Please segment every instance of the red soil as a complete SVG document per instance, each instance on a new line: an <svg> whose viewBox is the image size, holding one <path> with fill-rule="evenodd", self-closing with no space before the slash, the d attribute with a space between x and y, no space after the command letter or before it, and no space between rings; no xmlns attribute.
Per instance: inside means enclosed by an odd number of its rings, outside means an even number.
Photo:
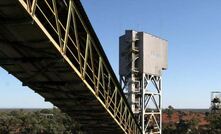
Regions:
<svg viewBox="0 0 221 134"><path fill-rule="evenodd" d="M205 119L205 115L204 113L200 113L186 112L174 112L171 118L171 120L168 116L167 113L163 113L162 120L164 124L173 123L171 124L178 123L180 119L184 120L185 121L189 121L193 119L197 119L199 122L199 126L203 126L208 125L208 121Z"/></svg>

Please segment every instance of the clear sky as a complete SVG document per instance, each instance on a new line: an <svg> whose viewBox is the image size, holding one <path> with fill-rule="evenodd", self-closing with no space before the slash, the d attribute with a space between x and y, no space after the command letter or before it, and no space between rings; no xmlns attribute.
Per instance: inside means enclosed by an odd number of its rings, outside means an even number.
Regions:
<svg viewBox="0 0 221 134"><path fill-rule="evenodd" d="M114 70L118 77L118 37L124 33L125 29L130 29L147 32L159 36L168 40L169 44L169 68L163 74L163 85L164 89L163 94L163 106L166 107L170 104L176 108L208 108L210 104L210 92L214 90L221 91L221 70L220 72L221 64L220 58L221 54L221 0L146 0L81 0L84 6L90 20L100 40ZM1 69L0 70L0 107L52 107L51 103L45 103L43 98L38 95L28 88L21 87L21 83Z"/></svg>

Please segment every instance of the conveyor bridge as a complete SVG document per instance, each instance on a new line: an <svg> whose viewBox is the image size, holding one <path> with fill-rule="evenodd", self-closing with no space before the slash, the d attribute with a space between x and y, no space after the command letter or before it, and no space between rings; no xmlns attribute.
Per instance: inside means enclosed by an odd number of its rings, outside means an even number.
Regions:
<svg viewBox="0 0 221 134"><path fill-rule="evenodd" d="M103 134L120 134L124 133L131 134L137 134L141 133L140 127L137 123L124 95L120 85L103 50L101 45L79 0L0 0L0 66L22 82L24 86L27 86L56 106L76 120L88 133Z"/></svg>

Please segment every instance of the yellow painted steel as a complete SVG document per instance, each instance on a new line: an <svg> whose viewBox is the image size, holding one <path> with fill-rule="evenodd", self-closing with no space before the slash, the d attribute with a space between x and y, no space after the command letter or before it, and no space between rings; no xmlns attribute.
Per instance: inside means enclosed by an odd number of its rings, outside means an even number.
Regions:
<svg viewBox="0 0 221 134"><path fill-rule="evenodd" d="M105 59L102 53L97 46L98 45L89 31L88 27L84 20L75 3L76 0L69 0L67 7L67 18L66 23L60 20L58 11L57 6L57 0L18 0L20 4L24 7L34 21L44 33L54 46L60 53L74 71L81 79L82 81L96 98L100 103L106 110L112 118L125 133L130 134L140 134L141 132L140 128L135 119L132 113L122 92L118 82L114 78L112 70L108 67ZM48 9L54 15L55 21L51 21L49 17L44 11L39 3L40 2L44 2ZM48 30L43 24L39 16L43 17L51 27L56 36L50 34ZM80 22L82 33L78 32L79 22ZM70 33L70 29L74 29L74 37ZM78 53L76 53L71 49L76 49ZM98 60L98 66L94 65ZM79 35L86 32L86 35ZM74 59L77 63L73 63ZM51 7L50 1L53 5ZM67 55L68 52L71 55ZM57 38L58 40L54 39Z"/></svg>

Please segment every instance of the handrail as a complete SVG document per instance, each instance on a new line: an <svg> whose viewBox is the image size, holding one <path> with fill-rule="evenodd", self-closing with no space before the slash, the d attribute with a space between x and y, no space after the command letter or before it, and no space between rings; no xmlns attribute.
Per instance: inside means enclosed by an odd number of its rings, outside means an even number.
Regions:
<svg viewBox="0 0 221 134"><path fill-rule="evenodd" d="M140 134L141 132L140 128L128 104L126 99L107 58L95 33L94 32L88 19L79 0L62 0L64 1L56 0L18 0L20 3L29 14L33 20L45 34L67 62L84 83L110 115L124 132L130 134Z"/></svg>

